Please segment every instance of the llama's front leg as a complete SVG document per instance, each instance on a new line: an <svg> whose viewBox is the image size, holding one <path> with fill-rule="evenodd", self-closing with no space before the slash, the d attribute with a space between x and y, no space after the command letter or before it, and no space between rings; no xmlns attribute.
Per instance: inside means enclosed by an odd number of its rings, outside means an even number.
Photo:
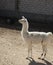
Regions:
<svg viewBox="0 0 53 65"><path fill-rule="evenodd" d="M28 58L31 58L32 56L32 44L29 44L28 49Z"/></svg>

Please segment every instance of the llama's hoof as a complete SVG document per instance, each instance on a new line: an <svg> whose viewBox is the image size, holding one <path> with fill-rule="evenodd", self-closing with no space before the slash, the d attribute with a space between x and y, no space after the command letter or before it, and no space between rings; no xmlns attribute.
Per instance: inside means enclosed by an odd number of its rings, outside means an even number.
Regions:
<svg viewBox="0 0 53 65"><path fill-rule="evenodd" d="M29 57L26 57L26 59L29 59Z"/></svg>
<svg viewBox="0 0 53 65"><path fill-rule="evenodd" d="M37 59L42 59L40 57Z"/></svg>
<svg viewBox="0 0 53 65"><path fill-rule="evenodd" d="M41 58L41 60L44 60L44 58Z"/></svg>
<svg viewBox="0 0 53 65"><path fill-rule="evenodd" d="M27 60L30 59L32 60L34 58L30 57L26 57Z"/></svg>
<svg viewBox="0 0 53 65"><path fill-rule="evenodd" d="M43 53L40 55L43 56Z"/></svg>
<svg viewBox="0 0 53 65"><path fill-rule="evenodd" d="M44 60L46 58L42 57L41 56L41 60Z"/></svg>
<svg viewBox="0 0 53 65"><path fill-rule="evenodd" d="M26 57L26 59L29 59L31 57Z"/></svg>
<svg viewBox="0 0 53 65"><path fill-rule="evenodd" d="M44 58L39 57L38 59L44 60Z"/></svg>

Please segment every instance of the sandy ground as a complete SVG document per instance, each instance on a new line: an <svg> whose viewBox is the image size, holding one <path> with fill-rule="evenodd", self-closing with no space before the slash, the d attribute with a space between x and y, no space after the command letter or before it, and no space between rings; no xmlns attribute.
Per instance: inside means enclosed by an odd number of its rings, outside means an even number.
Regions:
<svg viewBox="0 0 53 65"><path fill-rule="evenodd" d="M40 57L41 51L42 53L41 44L35 45L33 47L33 59L26 59L27 55L28 55L27 48L27 44L23 44L25 43L23 42L21 36L20 31L16 30L13 30L4 28L0 28L0 65L53 65L53 41L50 42L52 43L48 43L48 47L47 45L48 49L47 55L45 59L46 60L41 60L37 58Z"/></svg>

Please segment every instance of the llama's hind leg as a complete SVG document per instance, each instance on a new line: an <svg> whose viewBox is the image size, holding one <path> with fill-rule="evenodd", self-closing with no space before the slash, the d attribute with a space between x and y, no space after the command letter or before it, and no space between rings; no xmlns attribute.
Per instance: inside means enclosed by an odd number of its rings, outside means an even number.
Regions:
<svg viewBox="0 0 53 65"><path fill-rule="evenodd" d="M45 44L42 45L43 52L41 56L42 60L43 59L46 57L47 49L47 45Z"/></svg>
<svg viewBox="0 0 53 65"><path fill-rule="evenodd" d="M41 43L43 52L42 51L41 57L38 58L40 59L44 59L46 57L47 49L47 45L45 41L44 43L42 39Z"/></svg>
<svg viewBox="0 0 53 65"><path fill-rule="evenodd" d="M43 51L41 55L38 59L41 59L43 55L44 50L43 45L43 40L41 41L42 49Z"/></svg>
<svg viewBox="0 0 53 65"><path fill-rule="evenodd" d="M47 45L45 45L44 50L44 59L46 57L47 49Z"/></svg>

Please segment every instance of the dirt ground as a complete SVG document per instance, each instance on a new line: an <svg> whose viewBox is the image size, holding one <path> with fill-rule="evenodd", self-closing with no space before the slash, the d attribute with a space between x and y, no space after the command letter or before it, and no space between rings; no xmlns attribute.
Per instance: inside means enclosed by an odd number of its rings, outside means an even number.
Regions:
<svg viewBox="0 0 53 65"><path fill-rule="evenodd" d="M26 59L27 55L28 55L27 48L27 44L25 44L22 40L20 32L21 31L15 30L4 28L0 28L0 65L53 65L53 42L52 40L50 44L49 42L47 47L48 49L47 55L45 59L46 60L41 60L37 58L40 57L42 51L41 46L41 44L34 45L33 48L33 59Z"/></svg>

